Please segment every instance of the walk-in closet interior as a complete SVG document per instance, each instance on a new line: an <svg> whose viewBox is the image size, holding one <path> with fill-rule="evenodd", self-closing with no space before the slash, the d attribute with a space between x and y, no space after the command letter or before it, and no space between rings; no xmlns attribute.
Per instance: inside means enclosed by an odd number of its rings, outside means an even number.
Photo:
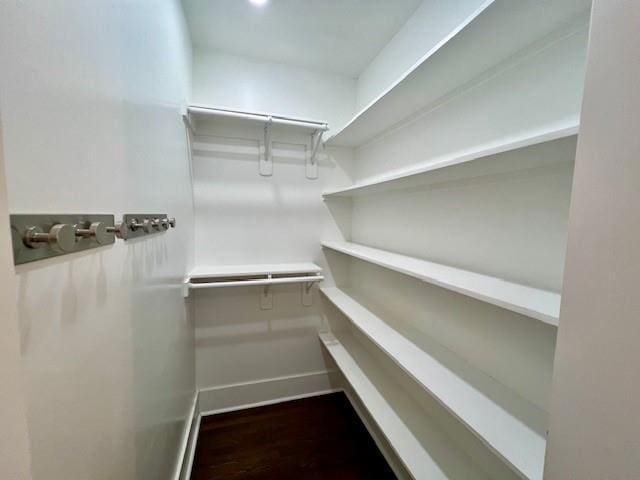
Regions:
<svg viewBox="0 0 640 480"><path fill-rule="evenodd" d="M640 478L637 449L622 441L628 415L596 427L600 412L626 412L624 396L639 398L626 350L624 337L637 338L637 297L616 298L615 278L638 271L638 262L619 263L615 254L592 270L588 263L628 242L617 227L638 208L638 167L627 159L640 146L625 124L639 125L640 106L630 91L640 76L640 7L620 0L464 0L3 0L0 6L0 155L4 169L2 187L3 359L2 423L8 425L2 453L15 463L1 478L24 480L124 480L382 478L429 480L592 480ZM625 156L610 176L597 169L604 150L597 136L607 129L624 147L612 155ZM622 307L610 319L589 281L600 281L604 297ZM599 349L598 337L603 337L597 376L588 356ZM609 320L618 326L615 339L602 329ZM602 402L595 390L609 390L611 402ZM349 467L346 457L368 465ZM631 205L618 214L612 204ZM600 228L613 234L598 241ZM284 424L266 425L272 416Z"/></svg>

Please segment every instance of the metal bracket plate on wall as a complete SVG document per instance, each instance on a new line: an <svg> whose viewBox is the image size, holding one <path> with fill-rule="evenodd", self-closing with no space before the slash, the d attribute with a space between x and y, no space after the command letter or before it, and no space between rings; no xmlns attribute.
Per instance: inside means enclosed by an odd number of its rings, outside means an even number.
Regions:
<svg viewBox="0 0 640 480"><path fill-rule="evenodd" d="M162 233L169 229L170 226L175 228L175 219L169 219L166 214L123 214L123 223L126 227L126 235L123 239L128 240L145 236L156 233Z"/></svg>
<svg viewBox="0 0 640 480"><path fill-rule="evenodd" d="M322 131L318 130L311 134L311 145L310 154L306 156L306 179L318 179L318 153L320 145L322 142Z"/></svg>
<svg viewBox="0 0 640 480"><path fill-rule="evenodd" d="M312 306L313 302L313 292L314 282L309 282L301 284L301 301L303 306Z"/></svg>
<svg viewBox="0 0 640 480"><path fill-rule="evenodd" d="M272 140L272 119L270 116L269 119L264 125L264 143L259 162L259 173L263 176L271 176L273 173L273 163Z"/></svg>
<svg viewBox="0 0 640 480"><path fill-rule="evenodd" d="M114 216L106 214L11 214L10 218L14 261L16 265L50 258L109 245L115 243L114 226Z"/></svg>

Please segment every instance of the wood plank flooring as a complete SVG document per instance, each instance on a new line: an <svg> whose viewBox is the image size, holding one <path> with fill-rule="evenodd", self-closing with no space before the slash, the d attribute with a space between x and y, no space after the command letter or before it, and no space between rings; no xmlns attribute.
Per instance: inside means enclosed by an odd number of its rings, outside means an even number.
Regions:
<svg viewBox="0 0 640 480"><path fill-rule="evenodd" d="M396 478L364 426L343 393L337 393L211 416L202 418L193 467L191 480L253 480L276 479L316 480L324 479L351 480L392 479Z"/></svg>

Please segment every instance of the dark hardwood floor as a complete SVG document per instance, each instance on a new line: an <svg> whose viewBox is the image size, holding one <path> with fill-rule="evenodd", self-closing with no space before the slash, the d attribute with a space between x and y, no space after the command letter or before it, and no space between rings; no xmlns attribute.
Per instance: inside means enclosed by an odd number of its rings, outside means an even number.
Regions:
<svg viewBox="0 0 640 480"><path fill-rule="evenodd" d="M245 479L249 480L282 479L310 480L323 479L392 479L396 478L343 392L315 397L202 418L191 478L192 480Z"/></svg>

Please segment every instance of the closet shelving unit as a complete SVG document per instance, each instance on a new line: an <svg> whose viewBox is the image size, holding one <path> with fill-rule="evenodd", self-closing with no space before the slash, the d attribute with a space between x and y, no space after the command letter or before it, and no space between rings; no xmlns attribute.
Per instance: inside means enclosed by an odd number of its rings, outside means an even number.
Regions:
<svg viewBox="0 0 640 480"><path fill-rule="evenodd" d="M300 118L265 112L252 112L215 106L195 105L187 106L183 113L183 119L186 126L192 135L198 135L197 129L198 123L213 119L222 119L245 122L261 125L263 129L263 134L260 140L263 145L259 161L259 173L264 176L271 176L273 172L272 130L274 126L280 126L310 132L310 152L306 159L306 176L310 179L316 179L318 175L317 156L323 133L329 129L327 122ZM202 145L189 139L189 150L202 148Z"/></svg>
<svg viewBox="0 0 640 480"><path fill-rule="evenodd" d="M548 43L550 34L566 35L568 31L582 28L587 24L590 1L568 2L514 2L510 0L488 0L430 50L395 82L354 116L345 126L327 139L326 144L339 146L358 147L393 127L430 107L434 108L454 94L456 89L484 74L488 74L492 68L512 56L525 54L540 47L539 42Z"/></svg>
<svg viewBox="0 0 640 480"><path fill-rule="evenodd" d="M483 474L458 458L461 470L440 470L432 454L446 443L447 434L440 434L393 376L382 371L374 353L394 363L405 376L479 440L512 475L529 480L542 480L546 442L547 413L543 409L435 341L422 339L420 346L367 307L368 302L347 288L327 286L320 291L349 321L353 333L338 331L320 333L320 340L411 476L417 479L446 478L451 479L482 478ZM383 139L386 134L401 128L423 114L434 111L473 86L583 30L588 25L590 1L564 2L515 2L508 0L487 0L341 129L326 140L326 145L358 148ZM535 169L560 162L570 162L580 126L577 113L573 118L557 119L534 129L504 136L491 142L427 159L420 165L386 172L345 187L323 191L323 198L354 197L424 187L442 182ZM509 310L557 328L561 294L514 283L493 277L350 242L324 241L322 247ZM357 338L363 336L373 349L370 353ZM456 446L449 446L450 455L457 455Z"/></svg>
<svg viewBox="0 0 640 480"><path fill-rule="evenodd" d="M321 246L418 279L425 282L528 316L554 326L558 326L558 321L560 305L560 294L514 283L484 275L374 248L349 242L336 242L324 241Z"/></svg>
<svg viewBox="0 0 640 480"><path fill-rule="evenodd" d="M430 354L414 344L340 288L330 287L321 289L322 294L349 319L351 323L444 407L465 425L495 453L523 478L541 478L545 447L545 436L546 413L509 390L488 376L459 361L461 373L452 371ZM326 345L326 339L321 338Z"/></svg>
<svg viewBox="0 0 640 480"><path fill-rule="evenodd" d="M380 367L352 335L346 333L338 334L327 332L320 334L320 340L351 386L353 390L385 436L405 468L416 478L439 480L453 479L466 480L482 480L487 478L479 473L469 459L440 429L424 412L418 404L395 382L387 375L380 371ZM438 445L439 456L434 458L433 449L434 443Z"/></svg>

